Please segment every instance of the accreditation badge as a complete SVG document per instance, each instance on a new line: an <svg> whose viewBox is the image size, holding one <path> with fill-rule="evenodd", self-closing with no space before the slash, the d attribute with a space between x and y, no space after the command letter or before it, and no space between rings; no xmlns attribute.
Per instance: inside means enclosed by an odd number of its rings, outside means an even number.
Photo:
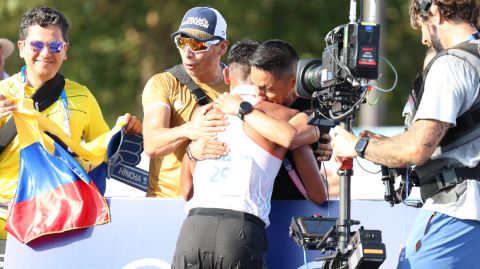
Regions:
<svg viewBox="0 0 480 269"><path fill-rule="evenodd" d="M253 163L253 157L244 155L234 155L230 154L219 159L213 160L211 159L197 162L194 174L194 195L229 196L242 197L248 194L251 174Z"/></svg>

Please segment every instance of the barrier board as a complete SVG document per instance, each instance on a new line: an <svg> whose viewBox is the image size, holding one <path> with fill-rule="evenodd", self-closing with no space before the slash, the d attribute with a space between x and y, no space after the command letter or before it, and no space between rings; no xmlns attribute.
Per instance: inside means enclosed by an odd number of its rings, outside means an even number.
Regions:
<svg viewBox="0 0 480 269"><path fill-rule="evenodd" d="M185 201L177 199L137 198L107 198L111 212L111 222L103 225L56 234L43 236L25 246L12 236L8 234L5 265L7 269L44 268L78 268L133 269L140 268L169 269L172 259L178 234L183 221L187 215L184 211ZM327 215L328 207L327 203L319 206L307 201L272 201L271 224L267 231L269 249L267 253L269 268L304 268L303 251L288 235L291 216L309 216L316 214ZM380 268L387 269L396 268L403 231L405 214L408 213L405 241L420 210L400 205L390 208L386 202L378 201L352 201L352 219L359 220L366 229L381 229L383 240L387 247L387 259ZM320 268L313 260L320 255L320 251L306 251L310 269ZM330 207L331 217L338 217L338 201L332 201ZM360 226L353 226L351 230L356 230Z"/></svg>

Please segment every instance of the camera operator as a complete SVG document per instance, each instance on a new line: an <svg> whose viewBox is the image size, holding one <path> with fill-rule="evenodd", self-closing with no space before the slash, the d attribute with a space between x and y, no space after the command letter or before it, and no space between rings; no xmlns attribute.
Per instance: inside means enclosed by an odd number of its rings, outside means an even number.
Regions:
<svg viewBox="0 0 480 269"><path fill-rule="evenodd" d="M472 64L472 59L477 60L480 56L476 39L480 38L477 32L479 12L477 0L413 0L410 6L411 21L414 28L422 28L422 43L432 47L437 54L424 71L422 77L415 86L416 98L411 106L412 114L406 125L408 131L392 138L377 135L367 131L360 132L360 138L337 126L334 131L334 137L332 143L334 158L341 164L343 158L353 158L359 156L378 164L394 167L405 167L417 165L415 169L421 188L422 198L425 203L416 221L408 240L401 254L398 268L480 268L480 258L477 253L480 236L479 184L480 139L478 135L465 143L464 136L458 136L458 130L473 136L475 130L464 123L469 116L473 123L479 111L474 111L480 101L479 94L479 64ZM470 44L473 50L463 49ZM450 49L457 46L462 49Z"/></svg>

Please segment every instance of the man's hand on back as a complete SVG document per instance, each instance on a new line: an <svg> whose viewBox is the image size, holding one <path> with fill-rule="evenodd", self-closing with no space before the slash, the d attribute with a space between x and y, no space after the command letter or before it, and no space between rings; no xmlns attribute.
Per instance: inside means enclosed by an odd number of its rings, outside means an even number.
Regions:
<svg viewBox="0 0 480 269"><path fill-rule="evenodd" d="M227 148L227 144L221 141L215 139L211 139L204 137L200 137L197 141L193 141L190 147L191 156L197 160L212 159L218 159L222 156L226 156L230 150Z"/></svg>
<svg viewBox="0 0 480 269"><path fill-rule="evenodd" d="M212 115L199 115L195 117L188 123L184 124L183 129L183 136L187 137L193 141L198 140L201 136L215 137L217 133L225 131L225 128L222 126L226 126L230 123L226 122L227 116L220 114L214 114Z"/></svg>
<svg viewBox="0 0 480 269"><path fill-rule="evenodd" d="M226 114L237 115L239 111L239 107L242 102L243 102L242 98L238 95L232 95L228 93L225 93L216 98L213 100L214 104L213 107L220 110L221 111Z"/></svg>

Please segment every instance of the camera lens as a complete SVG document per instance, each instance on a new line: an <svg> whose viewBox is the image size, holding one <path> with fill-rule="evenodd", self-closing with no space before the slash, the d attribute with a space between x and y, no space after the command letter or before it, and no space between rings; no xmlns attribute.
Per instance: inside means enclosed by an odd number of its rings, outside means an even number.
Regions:
<svg viewBox="0 0 480 269"><path fill-rule="evenodd" d="M308 77L312 86L317 90L321 90L322 89L321 76L321 65L315 67L308 73Z"/></svg>
<svg viewBox="0 0 480 269"><path fill-rule="evenodd" d="M298 64L297 71L297 82L296 89L299 96L306 98L311 98L314 93L323 89L321 81L322 67L322 61L319 59L301 59Z"/></svg>

